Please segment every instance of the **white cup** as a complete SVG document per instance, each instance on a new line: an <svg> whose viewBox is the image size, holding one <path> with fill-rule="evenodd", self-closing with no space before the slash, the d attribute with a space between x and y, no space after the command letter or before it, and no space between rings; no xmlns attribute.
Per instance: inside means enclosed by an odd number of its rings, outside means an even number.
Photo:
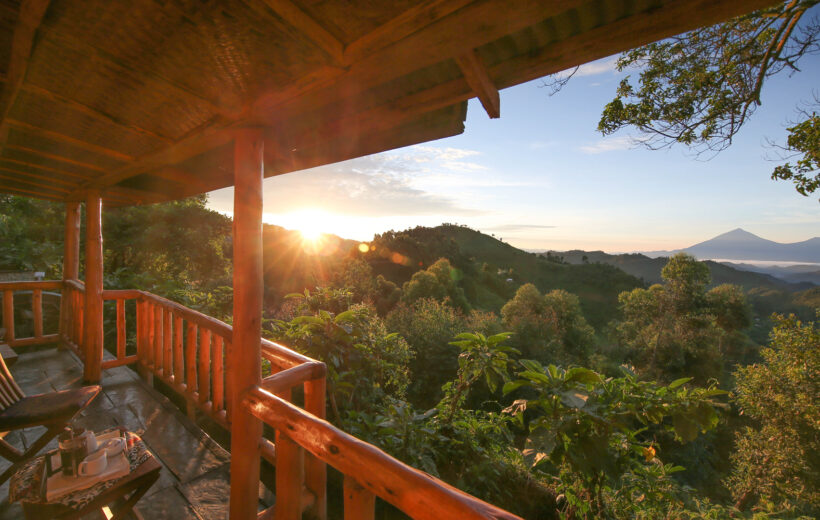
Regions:
<svg viewBox="0 0 820 520"><path fill-rule="evenodd" d="M91 476L98 475L106 469L107 465L107 458L105 450L100 450L85 458L80 464L78 470L78 476Z"/></svg>
<svg viewBox="0 0 820 520"><path fill-rule="evenodd" d="M121 438L115 438L109 439L99 444L98 449L105 452L108 457L112 457L118 454L124 450L125 446L125 439L120 437Z"/></svg>

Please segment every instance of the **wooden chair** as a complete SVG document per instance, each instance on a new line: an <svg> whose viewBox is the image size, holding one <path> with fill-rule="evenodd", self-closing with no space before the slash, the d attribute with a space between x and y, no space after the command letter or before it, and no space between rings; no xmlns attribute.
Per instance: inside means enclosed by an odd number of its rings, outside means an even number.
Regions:
<svg viewBox="0 0 820 520"><path fill-rule="evenodd" d="M0 477L1 486L24 462L35 455L66 427L76 414L87 406L102 389L97 385L30 396L25 395L13 378L2 357L0 357L0 432L6 433L31 427L44 426L46 430L28 449L22 452L13 447L4 439L0 437L0 455L13 463Z"/></svg>

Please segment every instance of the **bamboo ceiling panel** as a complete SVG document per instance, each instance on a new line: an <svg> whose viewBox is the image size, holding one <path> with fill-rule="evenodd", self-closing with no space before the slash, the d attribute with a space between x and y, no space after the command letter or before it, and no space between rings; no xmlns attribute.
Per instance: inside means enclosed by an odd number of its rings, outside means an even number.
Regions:
<svg viewBox="0 0 820 520"><path fill-rule="evenodd" d="M231 139L235 130L246 126L263 127L266 137L266 176L276 175L462 133L468 99L477 96L493 118L499 114L498 90L707 24L712 24L777 2L770 0L39 0L0 1L0 191L55 200L82 200L89 190L99 190L108 205L148 203L193 195L233 184Z"/></svg>

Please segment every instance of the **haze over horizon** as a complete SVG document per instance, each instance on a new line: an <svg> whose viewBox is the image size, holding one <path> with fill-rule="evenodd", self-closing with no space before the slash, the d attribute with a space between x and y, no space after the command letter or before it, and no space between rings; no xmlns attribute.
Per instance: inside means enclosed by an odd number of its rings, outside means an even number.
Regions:
<svg viewBox="0 0 820 520"><path fill-rule="evenodd" d="M775 151L766 145L767 139L782 144L790 118L794 118L796 104L812 96L812 71L820 70L820 56L807 56L800 74L773 76L765 86L760 107L727 150L713 157L695 156L683 147L657 151L636 147L633 137L624 133L604 138L595 130L602 108L610 101L623 74L614 70L615 56L583 66L562 91L551 98L540 80L501 91L501 119L491 121L476 100L470 100L465 132L459 136L266 179L264 183L265 221L288 228L332 233L350 239L365 241L387 230L402 230L418 225L435 226L444 222L464 224L527 250L596 250L622 252L682 249L739 227L769 240L784 243L800 242L820 235L820 207L816 198L798 195L791 183L771 181ZM232 188L211 192L209 207L224 213L232 212Z"/></svg>

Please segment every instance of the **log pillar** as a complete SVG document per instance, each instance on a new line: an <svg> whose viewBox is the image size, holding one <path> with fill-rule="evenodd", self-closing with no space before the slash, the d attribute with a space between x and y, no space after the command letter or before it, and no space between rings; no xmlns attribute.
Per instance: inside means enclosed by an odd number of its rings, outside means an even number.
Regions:
<svg viewBox="0 0 820 520"><path fill-rule="evenodd" d="M79 278L80 217L80 204L76 202L68 202L66 208L64 238L64 252L62 281L75 280ZM61 340L69 335L72 325L71 321L78 318L71 315L71 303L70 292L63 286L62 291L59 330Z"/></svg>
<svg viewBox="0 0 820 520"><path fill-rule="evenodd" d="M242 129L236 133L234 145L233 288L233 335L228 350L227 394L231 415L230 520L255 520L257 516L258 492L260 473L260 441L262 434L262 423L243 406L241 399L246 391L261 383L261 325L263 286L262 255L262 184L264 169L263 155L264 144L261 132L255 129Z"/></svg>
<svg viewBox="0 0 820 520"><path fill-rule="evenodd" d="M102 298L103 284L103 261L102 238L102 200L99 191L93 191L88 193L86 201L85 288L85 299L83 347L86 354L84 368L84 382L89 383L98 383L101 378L101 368L103 352L103 302Z"/></svg>

